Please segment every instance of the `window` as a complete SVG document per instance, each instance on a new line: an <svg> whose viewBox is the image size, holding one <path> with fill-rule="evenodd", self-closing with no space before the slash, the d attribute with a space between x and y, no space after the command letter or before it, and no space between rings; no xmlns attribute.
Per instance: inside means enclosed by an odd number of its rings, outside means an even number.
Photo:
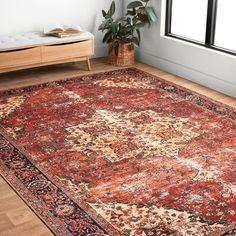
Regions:
<svg viewBox="0 0 236 236"><path fill-rule="evenodd" d="M236 6L236 0L171 0L167 0L166 23L166 35L172 37L195 43L206 47L236 55L236 29L235 25L236 21L236 16L235 12Z"/></svg>
<svg viewBox="0 0 236 236"><path fill-rule="evenodd" d="M215 45L221 47L229 49L236 51L236 31L235 27L236 21L236 16L235 12L236 6L236 0L218 0L218 7L216 24L215 41Z"/></svg>
<svg viewBox="0 0 236 236"><path fill-rule="evenodd" d="M205 37L207 14L207 0L176 0L172 1L172 19L171 32L176 35L180 35L187 38L203 42L205 41Z"/></svg>

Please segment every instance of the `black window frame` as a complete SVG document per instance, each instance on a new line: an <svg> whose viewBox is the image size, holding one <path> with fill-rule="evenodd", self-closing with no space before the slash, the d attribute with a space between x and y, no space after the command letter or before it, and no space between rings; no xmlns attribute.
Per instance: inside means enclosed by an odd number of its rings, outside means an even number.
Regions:
<svg viewBox="0 0 236 236"><path fill-rule="evenodd" d="M201 42L196 40L187 38L180 35L178 35L171 33L172 13L172 6L173 0L166 0L166 15L165 30L165 34L166 36L192 43L211 49L230 54L236 56L236 51L235 51L221 47L214 45L215 33L216 26L217 12L217 6L218 0L208 0L207 19L206 25L206 29L205 42Z"/></svg>

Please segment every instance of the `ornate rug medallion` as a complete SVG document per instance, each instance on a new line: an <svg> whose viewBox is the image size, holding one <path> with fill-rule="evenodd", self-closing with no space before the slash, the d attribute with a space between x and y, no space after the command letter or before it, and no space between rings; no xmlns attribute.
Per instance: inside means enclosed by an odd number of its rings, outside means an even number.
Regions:
<svg viewBox="0 0 236 236"><path fill-rule="evenodd" d="M109 72L89 75L77 78L2 92L0 92L0 123L1 127L0 146L0 169L3 176L26 201L50 228L58 235L125 235L129 236L170 235L196 236L209 235L236 235L236 109L215 102L200 95L136 69L132 68Z"/></svg>
<svg viewBox="0 0 236 236"><path fill-rule="evenodd" d="M149 110L137 112L114 112L103 110L97 110L92 117L79 125L70 127L66 129L69 134L66 139L70 140L68 146L71 147L70 151L76 151L84 154L89 157L101 155L111 162L118 162L124 159L134 158L138 156L142 156L142 158L152 155L157 155L161 157L169 157L178 158L178 154L180 149L185 147L188 142L199 135L193 131L194 127L190 127L191 124L188 124L188 118L163 117L153 111Z"/></svg>

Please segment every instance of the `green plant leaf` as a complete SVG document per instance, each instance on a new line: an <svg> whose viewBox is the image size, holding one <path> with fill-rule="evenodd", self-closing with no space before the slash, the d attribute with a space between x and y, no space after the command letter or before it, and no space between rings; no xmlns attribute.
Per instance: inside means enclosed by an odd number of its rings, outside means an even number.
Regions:
<svg viewBox="0 0 236 236"><path fill-rule="evenodd" d="M98 28L99 31L103 29L102 23Z"/></svg>
<svg viewBox="0 0 236 236"><path fill-rule="evenodd" d="M130 3L129 3L127 7L127 9L135 8L143 6L142 2L138 1L134 1Z"/></svg>
<svg viewBox="0 0 236 236"><path fill-rule="evenodd" d="M126 20L128 24L131 24L131 18L129 17L128 16Z"/></svg>
<svg viewBox="0 0 236 236"><path fill-rule="evenodd" d="M115 1L112 1L110 8L107 14L110 16L113 16L115 12L116 8L115 3Z"/></svg>
<svg viewBox="0 0 236 236"><path fill-rule="evenodd" d="M139 22L135 24L136 29L137 28L141 28L145 26L146 24L143 22L139 21Z"/></svg>
<svg viewBox="0 0 236 236"><path fill-rule="evenodd" d="M102 12L103 17L106 17L107 14L103 9Z"/></svg>
<svg viewBox="0 0 236 236"><path fill-rule="evenodd" d="M158 19L157 18L156 14L153 8L151 7L147 7L146 10L147 16L149 17L150 21L154 22Z"/></svg>
<svg viewBox="0 0 236 236"><path fill-rule="evenodd" d="M112 23L111 27L113 34L117 33L118 29L118 26L116 22Z"/></svg>
<svg viewBox="0 0 236 236"><path fill-rule="evenodd" d="M133 37L132 40L135 45L139 46L140 44L140 42L138 38L137 37Z"/></svg>
<svg viewBox="0 0 236 236"><path fill-rule="evenodd" d="M112 21L113 20L109 18L109 19L104 20L101 25L100 25L98 29L104 31L104 30L109 28L109 26Z"/></svg>
<svg viewBox="0 0 236 236"><path fill-rule="evenodd" d="M111 44L113 41L113 37L109 37L107 41L107 44Z"/></svg>
<svg viewBox="0 0 236 236"><path fill-rule="evenodd" d="M137 9L137 13L139 13L144 14L145 12L145 7L141 7Z"/></svg>
<svg viewBox="0 0 236 236"><path fill-rule="evenodd" d="M140 31L141 30L137 29L137 35L138 33L139 42L141 40L141 36Z"/></svg>
<svg viewBox="0 0 236 236"><path fill-rule="evenodd" d="M104 36L103 41L103 43L107 42L112 36L113 32L112 31L108 31Z"/></svg>
<svg viewBox="0 0 236 236"><path fill-rule="evenodd" d="M136 15L136 11L134 7L132 10L127 10L127 14L125 15L135 16Z"/></svg>
<svg viewBox="0 0 236 236"><path fill-rule="evenodd" d="M119 43L130 43L134 46L139 46L141 37L140 33L140 29L148 24L150 26L153 21L156 21L157 18L153 7L148 6L149 0L135 0L128 4L127 8L127 12L126 16L120 18L114 19L113 16L115 13L116 8L115 1L112 1L109 11L106 14L106 10L102 10L102 14L105 19L99 27L99 30L106 33L103 38L103 42L109 44L109 50L113 50L117 56L119 52Z"/></svg>
<svg viewBox="0 0 236 236"><path fill-rule="evenodd" d="M142 22L146 24L147 23L149 23L149 19L147 15L145 14L143 14L139 13L138 15L138 19Z"/></svg>

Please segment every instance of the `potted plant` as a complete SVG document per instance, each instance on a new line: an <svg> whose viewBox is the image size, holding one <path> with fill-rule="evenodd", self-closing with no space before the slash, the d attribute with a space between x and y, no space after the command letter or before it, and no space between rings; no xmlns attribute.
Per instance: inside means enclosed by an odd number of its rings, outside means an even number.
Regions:
<svg viewBox="0 0 236 236"><path fill-rule="evenodd" d="M127 11L125 16L114 20L115 9L116 10L115 2L113 1L108 12L102 10L104 20L100 26L99 25L99 30L105 33L104 35L103 42L109 44L109 63L113 65L121 66L125 66L132 65L134 62L135 52L134 47L140 45L140 29L146 26L146 25L150 26L157 18L153 7L149 6L150 0L139 0L130 2L127 6Z"/></svg>

